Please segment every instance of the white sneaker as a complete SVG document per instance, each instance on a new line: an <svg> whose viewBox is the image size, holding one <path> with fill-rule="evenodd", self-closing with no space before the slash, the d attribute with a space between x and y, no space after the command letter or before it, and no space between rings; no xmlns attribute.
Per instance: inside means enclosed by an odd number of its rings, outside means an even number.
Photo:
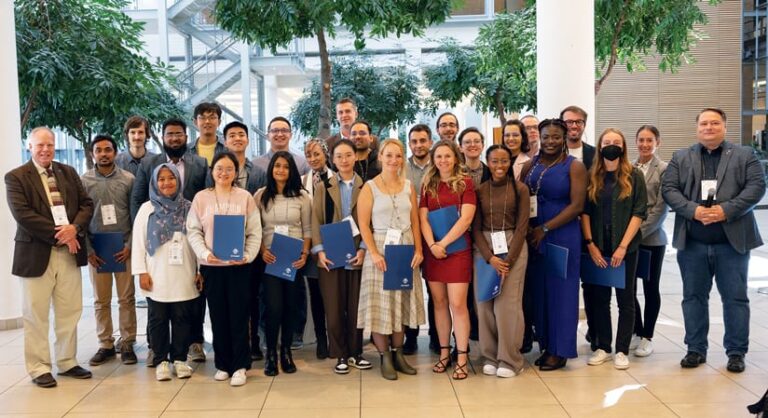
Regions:
<svg viewBox="0 0 768 418"><path fill-rule="evenodd" d="M234 372L230 381L230 385L233 386L242 386L246 384L247 377L246 376L246 369L242 368Z"/></svg>
<svg viewBox="0 0 768 418"><path fill-rule="evenodd" d="M215 374L214 375L214 380L219 381L224 381L228 380L230 376L229 375L227 372L221 370L217 370Z"/></svg>
<svg viewBox="0 0 768 418"><path fill-rule="evenodd" d="M191 377L193 370L188 364L182 361L174 361L173 366L175 370L176 376L181 379L185 379Z"/></svg>
<svg viewBox="0 0 768 418"><path fill-rule="evenodd" d="M156 368L156 379L159 381L169 381L172 377L172 373L170 367L170 363L167 361L162 361Z"/></svg>
<svg viewBox="0 0 768 418"><path fill-rule="evenodd" d="M187 360L197 362L206 362L206 354L202 343L192 343L189 348L188 353Z"/></svg>
<svg viewBox="0 0 768 418"><path fill-rule="evenodd" d="M633 334L632 338L631 338L629 346L629 350L633 350L637 348L642 338L640 336L636 335Z"/></svg>
<svg viewBox="0 0 768 418"><path fill-rule="evenodd" d="M624 370L629 368L629 359L623 352L619 352L615 354L614 359L614 367L619 370Z"/></svg>
<svg viewBox="0 0 768 418"><path fill-rule="evenodd" d="M653 344L651 340L644 338L643 337L638 346L634 351L634 355L638 357L646 357L652 354L654 350Z"/></svg>
<svg viewBox="0 0 768 418"><path fill-rule="evenodd" d="M482 370L483 374L491 376L495 376L497 373L497 367L491 364L485 364Z"/></svg>
<svg viewBox="0 0 768 418"><path fill-rule="evenodd" d="M588 360L588 365L598 365L602 364L611 359L611 355L603 350L598 348L594 353Z"/></svg>
<svg viewBox="0 0 768 418"><path fill-rule="evenodd" d="M510 369L503 367L498 367L496 374L497 377L502 378L509 378L517 376L517 373Z"/></svg>

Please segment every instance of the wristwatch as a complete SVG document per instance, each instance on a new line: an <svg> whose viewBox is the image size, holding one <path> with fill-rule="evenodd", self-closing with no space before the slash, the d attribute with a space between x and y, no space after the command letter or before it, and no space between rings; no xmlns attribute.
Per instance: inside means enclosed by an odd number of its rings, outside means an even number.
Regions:
<svg viewBox="0 0 768 418"><path fill-rule="evenodd" d="M593 243L593 240L591 239L584 239L584 243L586 247L587 246Z"/></svg>
<svg viewBox="0 0 768 418"><path fill-rule="evenodd" d="M542 231L546 234L551 230L545 225L547 224L542 224Z"/></svg>

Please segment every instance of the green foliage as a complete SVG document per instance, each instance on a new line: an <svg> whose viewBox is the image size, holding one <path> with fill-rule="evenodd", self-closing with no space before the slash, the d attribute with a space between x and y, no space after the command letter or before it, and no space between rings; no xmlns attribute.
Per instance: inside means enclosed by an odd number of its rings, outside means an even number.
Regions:
<svg viewBox="0 0 768 418"><path fill-rule="evenodd" d="M446 60L443 64L425 69L424 74L426 87L433 93L426 106L432 111L436 110L440 102L447 102L451 107L469 95L477 111L494 113L504 123L506 113L520 111L524 109L536 110L536 23L535 8L531 7L510 14L506 13L498 14L493 21L481 27L473 49L460 47L452 38L447 40L442 44L446 54Z"/></svg>
<svg viewBox="0 0 768 418"><path fill-rule="evenodd" d="M372 133L379 136L386 129L413 122L420 110L418 87L419 83L417 76L403 67L376 67L365 65L361 59L348 59L333 62L331 97L333 103L345 97L350 97L357 103L359 116L372 126ZM317 135L317 122L320 109L320 79L314 79L310 88L305 89L304 94L295 104L291 113L291 119L294 125L305 134L312 136Z"/></svg>
<svg viewBox="0 0 768 418"><path fill-rule="evenodd" d="M93 132L119 133L126 118L133 114L141 114L156 120L183 114L183 110L166 86L173 82L169 68L150 62L142 52L143 44L140 37L144 24L134 21L120 10L128 3L123 0L15 0L15 9L19 84L22 109L22 129L26 131L35 126L44 125L61 128L85 146ZM122 134L114 137L122 142Z"/></svg>

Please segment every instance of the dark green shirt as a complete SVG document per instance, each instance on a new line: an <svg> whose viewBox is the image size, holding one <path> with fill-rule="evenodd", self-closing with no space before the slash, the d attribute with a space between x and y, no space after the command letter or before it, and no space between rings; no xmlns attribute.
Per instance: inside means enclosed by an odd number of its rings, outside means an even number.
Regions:
<svg viewBox="0 0 768 418"><path fill-rule="evenodd" d="M619 199L621 188L617 181L613 189L611 209L610 219L604 219L603 210L600 201L594 202L587 196L584 213L590 216L590 224L592 235L592 239L598 248L604 249L603 225L607 223L611 224L611 254L619 246L632 217L636 216L644 220L647 215L647 198L646 187L643 175L638 168L633 168L631 175L632 185L632 191L630 197ZM627 252L636 251L642 238L639 230L628 247Z"/></svg>

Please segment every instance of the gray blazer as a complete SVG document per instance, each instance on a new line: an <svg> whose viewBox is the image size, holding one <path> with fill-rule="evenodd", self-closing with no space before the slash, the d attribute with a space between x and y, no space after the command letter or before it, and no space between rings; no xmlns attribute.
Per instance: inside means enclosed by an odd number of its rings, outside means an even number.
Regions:
<svg viewBox="0 0 768 418"><path fill-rule="evenodd" d="M168 158L165 153L149 157L143 158L135 179L130 201L131 219L135 220L136 215L141 205L145 202L149 200L149 187L152 174L155 168L161 164L166 162ZM205 158L187 152L183 157L184 161L184 176L182 193L185 199L192 201L196 193L205 188L206 175L209 170Z"/></svg>
<svg viewBox="0 0 768 418"><path fill-rule="evenodd" d="M667 164L654 155L649 164L645 179L647 194L647 217L643 222L640 227L642 238L641 244L648 246L663 246L668 244L668 240L665 232L663 228L663 224L668 212L668 206L663 199L661 191L661 179L663 174L667 167Z"/></svg>
<svg viewBox="0 0 768 418"><path fill-rule="evenodd" d="M717 202L722 208L726 216L723 226L726 237L734 249L741 254L745 254L750 250L763 244L754 216L753 209L765 194L766 184L762 167L750 148L723 142L723 149L716 175L717 184L716 195ZM673 241L673 246L680 250L685 249L687 231L694 216L695 210L699 205L697 201L701 194L702 167L701 154L702 145L698 143L688 148L675 152L662 178L662 193L665 200L676 214Z"/></svg>

